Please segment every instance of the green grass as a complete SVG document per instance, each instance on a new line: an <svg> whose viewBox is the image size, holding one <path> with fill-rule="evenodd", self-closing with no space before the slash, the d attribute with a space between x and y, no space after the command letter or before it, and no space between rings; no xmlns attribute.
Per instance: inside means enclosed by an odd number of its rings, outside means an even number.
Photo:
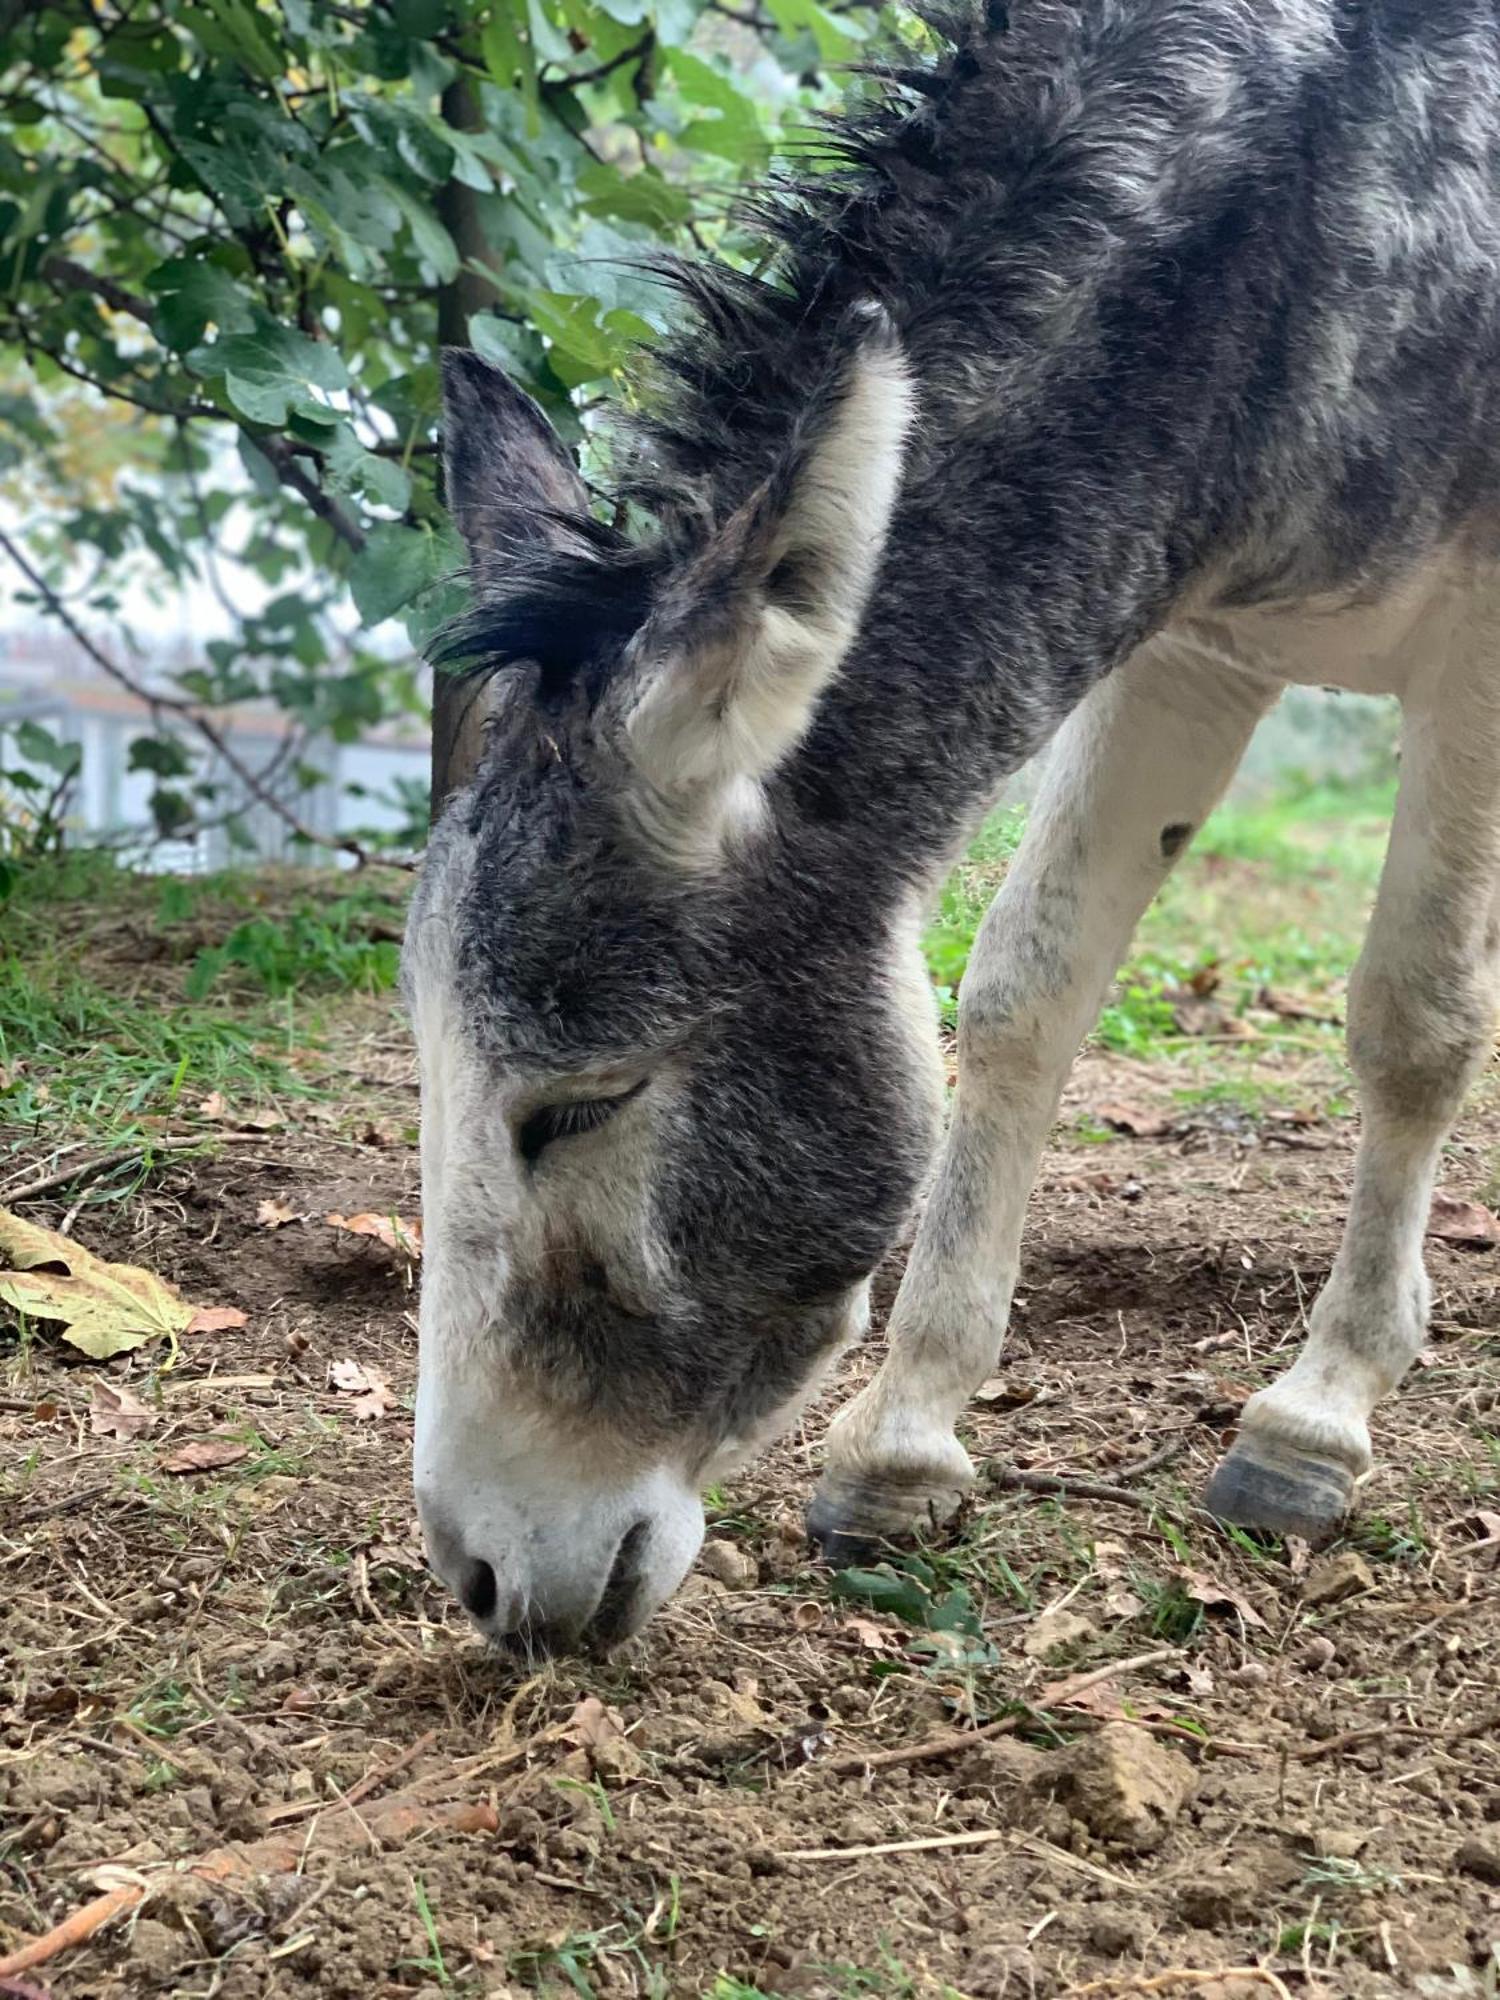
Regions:
<svg viewBox="0 0 1500 2000"><path fill-rule="evenodd" d="M1329 1016L1341 1017L1345 980L1359 949L1384 854L1394 781L1342 786L1291 784L1267 799L1227 804L1214 813L1141 922L1134 945L1100 1017L1096 1039L1113 1052L1147 1059L1170 1054L1224 1057L1226 1044L1185 1034L1177 1012L1181 1003L1205 993L1226 1016L1244 1016L1267 988ZM976 932L1024 832L1025 810L1011 806L993 816L945 887L924 941L927 964L946 1017L952 1020L955 996ZM1337 1023L1261 1016L1247 1050L1272 1046L1337 1051L1341 1037ZM1239 1086L1214 1075L1174 1079L1188 1101L1238 1096ZM1254 1086L1274 1098L1279 1085Z"/></svg>
<svg viewBox="0 0 1500 2000"><path fill-rule="evenodd" d="M17 868L3 912L5 948L0 957L0 1148L37 1160L50 1148L77 1139L140 1147L140 1158L93 1195L128 1193L151 1163L150 1140L169 1126L177 1136L206 1100L221 1099L230 1118L313 1092L303 1064L321 1042L328 1003L348 995L384 992L395 981L401 908L377 883L351 885L343 877L229 874L194 881L133 875L100 854L84 852L37 860Z"/></svg>

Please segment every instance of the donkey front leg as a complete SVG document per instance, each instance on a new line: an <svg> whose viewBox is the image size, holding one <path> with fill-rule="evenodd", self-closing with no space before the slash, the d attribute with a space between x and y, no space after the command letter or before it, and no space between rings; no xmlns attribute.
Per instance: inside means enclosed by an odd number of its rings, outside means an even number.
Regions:
<svg viewBox="0 0 1500 2000"><path fill-rule="evenodd" d="M1207 1505L1221 1518L1265 1530L1324 1540L1350 1509L1356 1482L1372 1464L1367 1420L1379 1399L1397 1385L1422 1344L1430 1298L1421 1248L1441 1151L1466 1090L1492 1046L1500 970L1500 703L1487 654L1472 672L1453 666L1420 705L1407 702L1400 795L1371 928L1349 992L1347 1045L1360 1090L1362 1127L1346 1230L1326 1286L1310 1315L1308 1339L1292 1368L1246 1403L1239 1437L1210 1482Z"/></svg>
<svg viewBox="0 0 1500 2000"><path fill-rule="evenodd" d="M1206 664L1184 645L1162 638L1094 690L1061 730L1024 844L976 940L959 999L959 1087L939 1169L890 1321L888 1357L876 1378L836 1419L827 1442L827 1465L808 1516L811 1533L838 1559L946 1517L975 1475L953 1427L974 1389L996 1365L1007 1323L1027 1199L1067 1071L1147 904L1227 783L1258 720L1280 685Z"/></svg>

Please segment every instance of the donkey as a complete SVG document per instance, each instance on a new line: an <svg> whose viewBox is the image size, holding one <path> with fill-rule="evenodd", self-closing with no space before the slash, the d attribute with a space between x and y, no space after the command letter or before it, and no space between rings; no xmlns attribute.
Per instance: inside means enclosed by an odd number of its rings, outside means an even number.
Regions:
<svg viewBox="0 0 1500 2000"><path fill-rule="evenodd" d="M1221 1519L1321 1539L1338 1526L1372 1460L1368 1418L1418 1352L1429 1302L1420 1246L1441 1145L1489 1045L1500 972L1500 571L1500 16L1487 0L999 0L944 25L946 54L891 70L837 128L831 165L764 194L758 216L776 251L764 276L698 263L677 272L688 310L614 445L624 532L593 517L584 483L534 403L467 352L445 361L448 497L471 555L475 608L446 651L467 666L403 968L420 1055L426 1239L414 1474L432 1561L486 1634L538 1647L609 1643L636 1630L682 1579L700 1540L702 1487L784 1425L866 1318L868 1282L931 1183L876 1379L835 1419L809 1525L836 1556L945 1519L974 1476L954 1423L1003 1343L1029 1189L1067 1070L1145 907L1223 790L1256 724L1288 682L1395 693L1406 712L1400 799L1370 934L1349 991L1349 1050L1364 1113L1346 1234L1295 1365L1252 1399L1206 1498ZM959 1085L945 1135L932 1001L917 949L924 906L1009 773L1057 737L1024 845L981 929L959 998Z"/></svg>

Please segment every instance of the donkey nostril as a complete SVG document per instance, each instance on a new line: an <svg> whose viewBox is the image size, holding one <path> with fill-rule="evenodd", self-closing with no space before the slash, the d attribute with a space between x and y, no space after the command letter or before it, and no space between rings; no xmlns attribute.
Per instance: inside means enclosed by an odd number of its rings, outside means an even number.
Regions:
<svg viewBox="0 0 1500 2000"><path fill-rule="evenodd" d="M495 1612L498 1596L497 1580L493 1566L482 1560L476 1560L470 1565L460 1595L465 1608L478 1622L487 1622Z"/></svg>

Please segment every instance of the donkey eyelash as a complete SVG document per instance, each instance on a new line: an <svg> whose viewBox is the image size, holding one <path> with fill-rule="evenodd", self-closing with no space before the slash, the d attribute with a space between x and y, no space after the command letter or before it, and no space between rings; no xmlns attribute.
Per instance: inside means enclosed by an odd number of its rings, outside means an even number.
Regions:
<svg viewBox="0 0 1500 2000"><path fill-rule="evenodd" d="M528 1115L519 1128L517 1142L522 1160L533 1166L546 1147L555 1140L584 1134L600 1127L643 1090L646 1084L643 1080L613 1097L565 1102L544 1106Z"/></svg>

